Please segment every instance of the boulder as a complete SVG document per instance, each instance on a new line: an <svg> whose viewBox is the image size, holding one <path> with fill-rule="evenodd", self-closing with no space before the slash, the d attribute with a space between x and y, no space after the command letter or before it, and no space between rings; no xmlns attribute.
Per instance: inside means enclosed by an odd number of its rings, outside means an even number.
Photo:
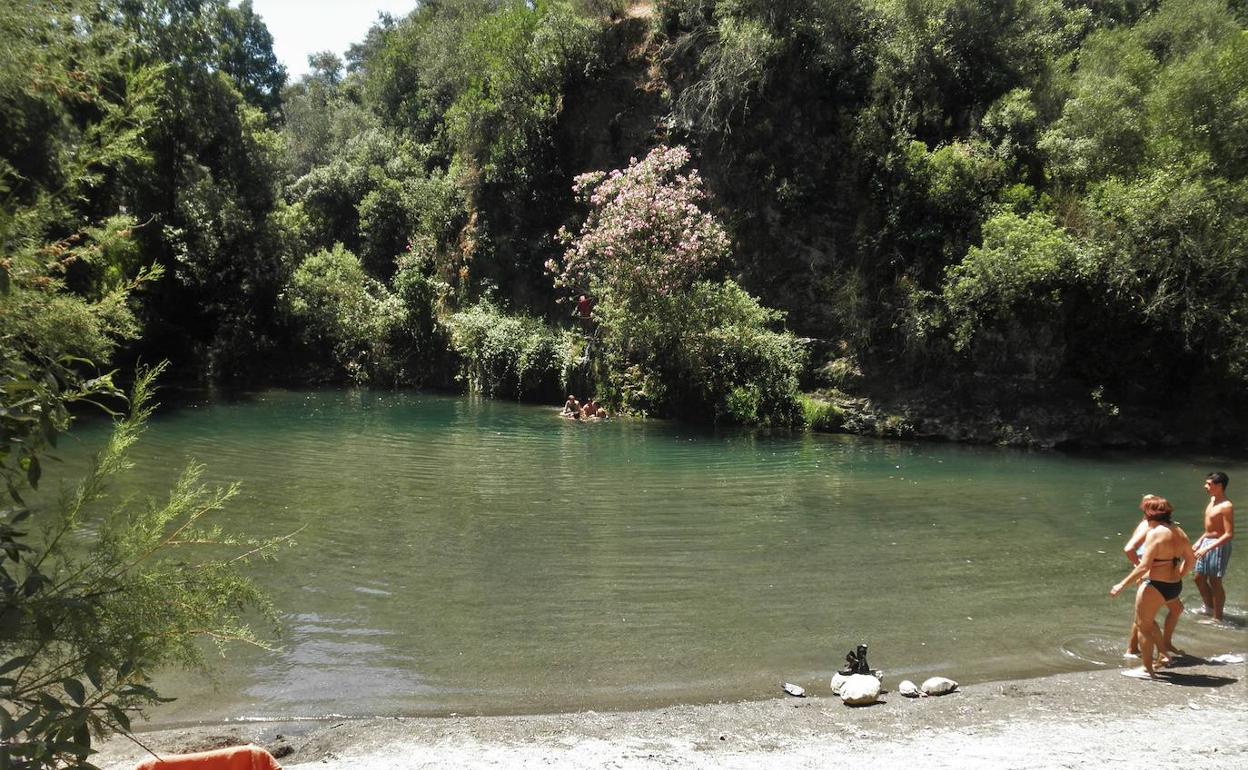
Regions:
<svg viewBox="0 0 1248 770"><path fill-rule="evenodd" d="M839 694L846 705L869 705L878 702L881 687L880 681L873 676L862 674L855 674L845 678L839 689Z"/></svg>
<svg viewBox="0 0 1248 770"><path fill-rule="evenodd" d="M943 677L932 677L927 679L922 683L921 688L922 693L929 695L944 695L955 691L958 687L958 683L950 679Z"/></svg>

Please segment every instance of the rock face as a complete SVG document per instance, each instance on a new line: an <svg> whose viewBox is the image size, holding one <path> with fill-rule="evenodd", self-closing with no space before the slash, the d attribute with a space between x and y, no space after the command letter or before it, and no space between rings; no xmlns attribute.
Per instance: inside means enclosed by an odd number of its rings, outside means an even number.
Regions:
<svg viewBox="0 0 1248 770"><path fill-rule="evenodd" d="M839 689L839 694L845 704L850 705L869 705L878 701L881 687L880 681L873 676L862 674L855 674L845 678Z"/></svg>
<svg viewBox="0 0 1248 770"><path fill-rule="evenodd" d="M921 686L921 690L924 694L931 695L944 695L955 691L958 686L957 682L944 677L932 677L925 680Z"/></svg>

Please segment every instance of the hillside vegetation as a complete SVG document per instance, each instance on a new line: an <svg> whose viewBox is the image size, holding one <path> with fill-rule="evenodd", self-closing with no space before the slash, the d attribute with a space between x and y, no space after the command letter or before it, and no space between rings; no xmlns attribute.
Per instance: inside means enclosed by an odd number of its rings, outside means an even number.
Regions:
<svg viewBox="0 0 1248 770"><path fill-rule="evenodd" d="M0 177L5 303L25 308L29 296L115 297L134 312L111 336L124 361L171 359L176 378L247 384L351 381L379 386L469 387L506 397L556 400L567 387L638 414L1031 444L1213 442L1241 445L1248 418L1248 238L1248 35L1242 1L925 0L576 2L428 1L404 18L383 17L345 56L314 55L310 74L291 84L273 56L271 36L248 2L233 10L222 0L136 2L33 3L33 15L4 10L6 37L49 43L9 52L0 76ZM126 153L101 144L107 132L126 131ZM573 301L586 294L593 318L574 318Z"/></svg>

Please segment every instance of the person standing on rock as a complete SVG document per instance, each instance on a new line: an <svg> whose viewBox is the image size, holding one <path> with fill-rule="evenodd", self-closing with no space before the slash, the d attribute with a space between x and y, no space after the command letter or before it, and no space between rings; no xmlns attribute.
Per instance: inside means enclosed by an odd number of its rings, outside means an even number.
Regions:
<svg viewBox="0 0 1248 770"><path fill-rule="evenodd" d="M576 314L584 332L588 333L592 331L592 303L586 295L581 294L576 303Z"/></svg>
<svg viewBox="0 0 1248 770"><path fill-rule="evenodd" d="M1233 505L1226 495L1229 478L1224 472L1214 472L1207 476L1204 487L1211 497L1204 513L1204 534L1194 545L1194 552L1197 559L1194 578L1203 602L1201 613L1211 616L1213 621L1222 621L1225 598L1223 580L1231 554L1233 533Z"/></svg>
<svg viewBox="0 0 1248 770"><path fill-rule="evenodd" d="M1186 533L1170 520L1174 509L1166 499L1154 496L1146 496L1140 504L1150 529L1144 539L1144 552L1138 564L1123 580L1111 587L1109 595L1114 598L1128 586L1147 576L1140 584L1135 600L1135 622L1138 627L1143 668L1124 671L1126 675L1152 679L1156 678L1154 654L1158 653L1162 666L1168 662L1161 631L1154 619L1164 604L1178 597L1181 591L1183 576L1193 568L1195 558Z"/></svg>

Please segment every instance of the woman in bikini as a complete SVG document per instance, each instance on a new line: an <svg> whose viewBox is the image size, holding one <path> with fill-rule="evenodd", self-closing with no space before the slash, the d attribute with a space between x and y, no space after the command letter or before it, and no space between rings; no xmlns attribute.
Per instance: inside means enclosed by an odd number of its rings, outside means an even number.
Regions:
<svg viewBox="0 0 1248 770"><path fill-rule="evenodd" d="M1173 634L1184 607L1183 602L1178 597L1165 603L1167 613L1163 628L1162 637L1163 641L1162 654L1168 657L1172 655L1184 655L1185 653L1173 645ZM1123 550L1132 565L1138 565L1143 554L1143 543L1150 528L1147 517L1141 519ZM1127 650L1125 657L1139 657L1140 653L1138 627L1133 620ZM1144 502L1150 499L1157 499L1157 495L1145 494L1139 510L1144 511Z"/></svg>
<svg viewBox="0 0 1248 770"><path fill-rule="evenodd" d="M1164 604L1177 598L1181 590L1182 577L1194 566L1195 558L1188 537L1171 519L1173 508L1163 497L1147 497L1140 503L1149 529L1143 542L1144 551L1139 563L1125 578L1110 589L1109 596L1114 597L1146 575L1137 592L1135 606L1135 621L1139 632L1143 669L1124 672L1134 676L1156 679L1154 653L1165 649L1155 617ZM1163 663L1169 660L1163 653L1160 657Z"/></svg>

